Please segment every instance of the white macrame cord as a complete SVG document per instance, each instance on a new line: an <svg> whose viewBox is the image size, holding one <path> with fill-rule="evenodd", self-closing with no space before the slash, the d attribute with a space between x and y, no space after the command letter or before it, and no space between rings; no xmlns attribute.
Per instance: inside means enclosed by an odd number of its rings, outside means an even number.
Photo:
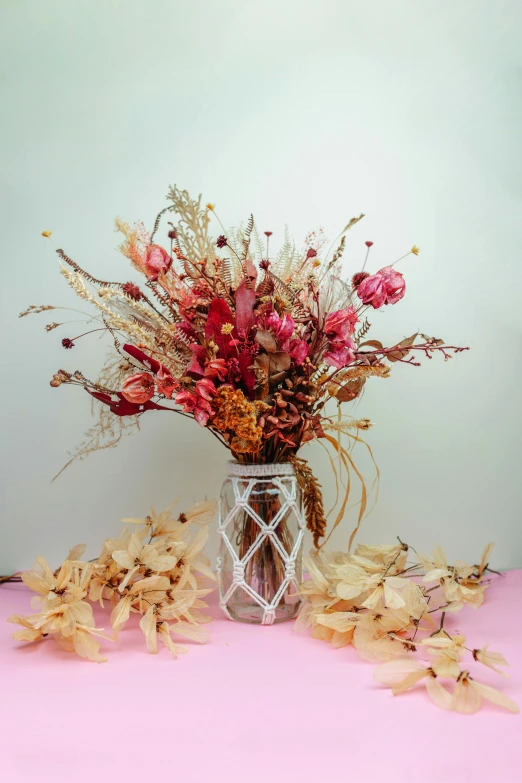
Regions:
<svg viewBox="0 0 522 783"><path fill-rule="evenodd" d="M292 463L242 465L238 463L229 463L228 477L233 489L234 505L224 518L220 503L219 514L219 532L222 543L228 551L233 562L232 585L224 592L223 579L223 562L221 557L217 557L217 569L220 597L220 607L229 619L233 619L228 609L228 602L237 589L243 589L263 610L262 625L271 625L276 617L276 609L282 597L291 583L298 590L299 586L296 579L296 561L302 542L306 525L303 511L298 501L297 483ZM258 594L245 580L245 569L250 559L268 537L279 554L284 565L285 575L277 592L269 603ZM254 542L242 559L239 558L228 536L234 518L238 512L245 512L259 525L259 532ZM253 488L264 482L278 488L282 503L277 515L267 524L248 503ZM277 527L290 509L295 514L298 525L298 533L292 550L289 554L277 536Z"/></svg>

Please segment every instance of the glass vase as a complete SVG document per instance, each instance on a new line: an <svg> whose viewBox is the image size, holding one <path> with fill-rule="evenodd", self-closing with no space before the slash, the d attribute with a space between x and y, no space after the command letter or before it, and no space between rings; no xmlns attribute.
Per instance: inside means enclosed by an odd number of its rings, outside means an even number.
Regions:
<svg viewBox="0 0 522 783"><path fill-rule="evenodd" d="M298 613L300 602L298 587L302 580L302 547L305 524L300 488L297 483L294 466L290 463L248 465L230 461L227 476L222 487L219 511L219 524L220 542L217 566L220 606L229 618L243 622L267 625L294 618Z"/></svg>

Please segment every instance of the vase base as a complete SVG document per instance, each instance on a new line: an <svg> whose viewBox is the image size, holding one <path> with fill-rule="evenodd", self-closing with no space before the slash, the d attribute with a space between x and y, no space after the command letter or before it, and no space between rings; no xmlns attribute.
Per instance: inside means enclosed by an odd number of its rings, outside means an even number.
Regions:
<svg viewBox="0 0 522 783"><path fill-rule="evenodd" d="M231 619L238 622L261 625L262 624L277 624L283 622L292 620L296 618L300 607L300 601L293 604L279 606L275 609L273 619L269 622L263 623L264 613L263 607L259 606L249 606L241 605L236 607L229 605L227 607L228 613Z"/></svg>

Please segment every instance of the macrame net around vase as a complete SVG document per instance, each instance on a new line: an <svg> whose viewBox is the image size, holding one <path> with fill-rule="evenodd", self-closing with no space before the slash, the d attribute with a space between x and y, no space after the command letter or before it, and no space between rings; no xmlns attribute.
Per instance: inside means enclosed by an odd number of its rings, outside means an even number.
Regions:
<svg viewBox="0 0 522 783"><path fill-rule="evenodd" d="M298 585L302 579L302 547L305 523L300 490L298 486L293 465L289 463L244 465L237 463L229 463L228 474L222 488L219 512L220 547L217 567L221 608L230 619L253 623L270 624L295 617L299 608Z"/></svg>

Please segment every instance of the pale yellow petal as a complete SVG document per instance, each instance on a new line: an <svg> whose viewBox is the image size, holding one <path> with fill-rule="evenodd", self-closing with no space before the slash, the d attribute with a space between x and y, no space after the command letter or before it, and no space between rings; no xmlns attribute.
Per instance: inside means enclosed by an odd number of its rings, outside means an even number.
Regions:
<svg viewBox="0 0 522 783"><path fill-rule="evenodd" d="M490 686L476 682L475 680L470 680L470 687L483 698L497 705L505 708L515 713L519 713L519 709L518 705L504 694Z"/></svg>
<svg viewBox="0 0 522 783"><path fill-rule="evenodd" d="M72 638L75 652L82 657L97 662L105 662L106 658L99 653L100 645L96 638L85 630L81 629L77 629Z"/></svg>
<svg viewBox="0 0 522 783"><path fill-rule="evenodd" d="M42 638L42 631L38 629L23 628L16 631L12 634L12 638L18 641L26 641L31 642L36 641Z"/></svg>
<svg viewBox="0 0 522 783"><path fill-rule="evenodd" d="M207 628L201 628L200 626L182 622L178 622L170 627L171 632L182 636L196 642L203 643L208 641L210 637L209 632Z"/></svg>
<svg viewBox="0 0 522 783"><path fill-rule="evenodd" d="M169 589L170 585L170 581L167 576L154 575L133 583L129 591L129 595L136 595L142 592L157 591L164 591Z"/></svg>
<svg viewBox="0 0 522 783"><path fill-rule="evenodd" d="M384 603L386 607L393 609L400 609L406 605L404 600L399 593L389 585L390 580L386 580L384 584Z"/></svg>
<svg viewBox="0 0 522 783"><path fill-rule="evenodd" d="M212 522L217 510L217 503L214 499L209 501L201 501L196 503L186 512L185 517L189 523L206 524Z"/></svg>
<svg viewBox="0 0 522 783"><path fill-rule="evenodd" d="M86 544L78 544L73 547L69 552L67 556L66 560L71 561L77 561L81 560L86 548Z"/></svg>
<svg viewBox="0 0 522 783"><path fill-rule="evenodd" d="M427 676L428 672L426 665L419 661L413 658L400 658L382 664L376 668L373 674L375 680L390 687L395 687L411 674L420 674L422 677Z"/></svg>
<svg viewBox="0 0 522 783"><path fill-rule="evenodd" d="M439 707L446 710L452 710L452 695L434 676L428 676L426 680L426 687L428 694L434 703Z"/></svg>
<svg viewBox="0 0 522 783"><path fill-rule="evenodd" d="M209 535L209 531L208 527L201 528L188 545L186 550L183 556L185 560L189 560L196 555L200 553L203 549L207 541Z"/></svg>
<svg viewBox="0 0 522 783"><path fill-rule="evenodd" d="M474 658L484 665L487 666L497 673L507 678L509 675L496 667L499 666L505 666L509 665L505 658L501 653L493 651L488 651L488 645L486 645L480 649L473 651Z"/></svg>
<svg viewBox="0 0 522 783"><path fill-rule="evenodd" d="M20 574L22 581L34 592L40 595L47 595L50 589L50 585L46 579L31 571Z"/></svg>
<svg viewBox="0 0 522 783"><path fill-rule="evenodd" d="M456 683L452 699L452 709L460 713L471 714L477 712L480 708L482 704L482 698L479 692L473 688L467 678L463 678Z"/></svg>
<svg viewBox="0 0 522 783"><path fill-rule="evenodd" d="M144 616L140 619L140 627L145 636L146 644L149 653L157 654L157 636L156 615L155 606L151 605Z"/></svg>
<svg viewBox="0 0 522 783"><path fill-rule="evenodd" d="M354 628L358 620L358 615L354 612L333 612L331 613L321 613L317 615L316 619L318 623L332 629L343 633Z"/></svg>
<svg viewBox="0 0 522 783"><path fill-rule="evenodd" d="M158 572L164 572L173 569L176 564L176 558L168 555L157 555L146 560L146 565L151 569Z"/></svg>
<svg viewBox="0 0 522 783"><path fill-rule="evenodd" d="M112 557L118 565L119 565L123 568L130 569L135 565L135 559L131 556L127 550L117 550L112 552Z"/></svg>
<svg viewBox="0 0 522 783"><path fill-rule="evenodd" d="M124 596L116 605L112 611L110 618L110 623L115 632L115 639L122 626L126 623L129 618L130 612L131 600L132 600L130 596Z"/></svg>
<svg viewBox="0 0 522 783"><path fill-rule="evenodd" d="M440 655L442 656L435 656L432 660L431 667L437 676L457 679L461 672L460 668L457 662L449 657Z"/></svg>

